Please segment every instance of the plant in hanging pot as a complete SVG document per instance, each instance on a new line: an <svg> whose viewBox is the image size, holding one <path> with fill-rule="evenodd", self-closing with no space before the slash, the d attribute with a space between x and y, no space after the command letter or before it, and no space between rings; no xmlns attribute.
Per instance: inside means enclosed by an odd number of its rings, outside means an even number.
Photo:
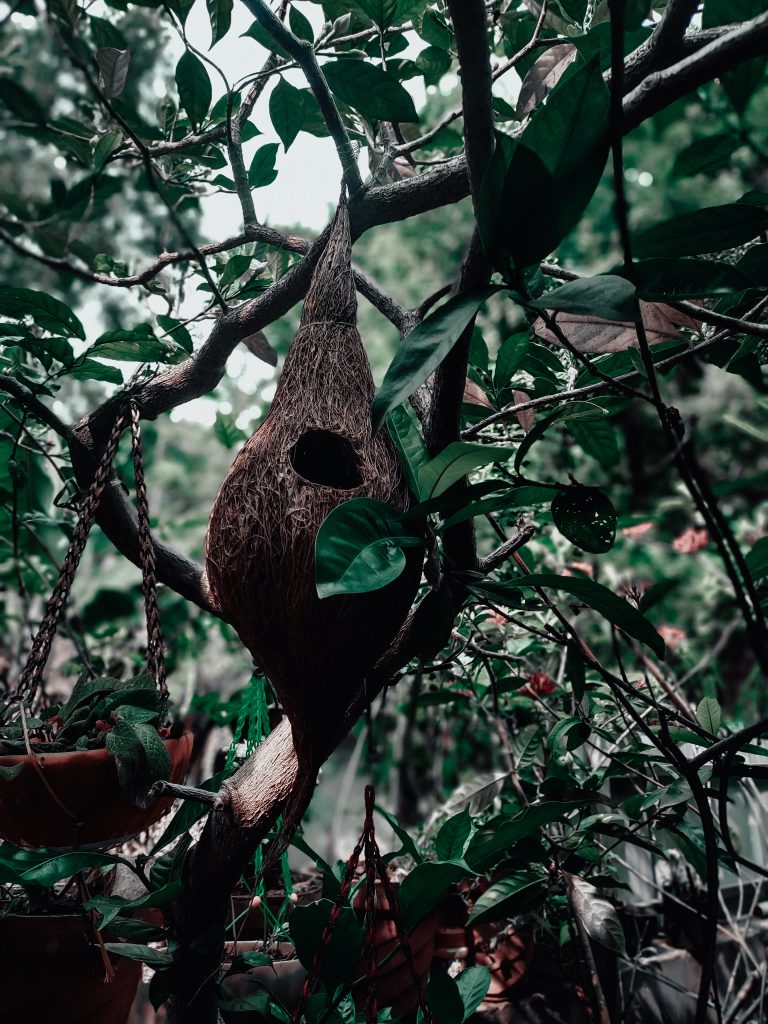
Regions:
<svg viewBox="0 0 768 1024"><path fill-rule="evenodd" d="M108 847L147 828L167 810L173 797L156 798L149 792L156 781L182 782L191 756L191 735L166 726L168 693L157 602L154 549L151 538L137 405L132 401L119 414L86 497L65 558L16 691L0 708L0 837L22 847L59 849ZM143 589L147 628L147 660L149 672L127 681L110 678L80 678L66 703L52 707L41 694L43 674L83 551L110 473L120 436L129 424L131 429Z"/></svg>

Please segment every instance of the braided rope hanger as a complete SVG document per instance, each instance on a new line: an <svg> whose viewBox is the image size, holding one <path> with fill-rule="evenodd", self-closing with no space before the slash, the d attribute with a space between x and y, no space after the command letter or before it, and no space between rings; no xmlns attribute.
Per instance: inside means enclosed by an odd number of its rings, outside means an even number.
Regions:
<svg viewBox="0 0 768 1024"><path fill-rule="evenodd" d="M164 707L168 698L162 634L160 629L154 547L151 539L149 510L143 460L139 409L135 400L131 399L117 416L90 486L82 503L78 520L58 577L20 678L16 696L17 701L26 700L30 707L35 699L68 598L78 568L106 486L109 480L119 441L130 422L138 523L139 558L142 574L142 587L147 627L147 663Z"/></svg>
<svg viewBox="0 0 768 1024"><path fill-rule="evenodd" d="M376 902L375 887L377 874L381 882L386 898L399 945L418 993L418 1004L422 1012L423 1024L433 1024L433 1015L427 1002L423 981L416 970L412 951L407 933L403 927L397 897L387 873L387 869L376 840L374 819L375 795L373 786L367 785L365 791L365 816L363 830L346 865L343 879L322 935L321 942L291 1018L291 1024L300 1024L308 1002L317 984L324 956L352 885L361 854L364 858L365 896L365 928L364 949L367 985L365 1007L366 1024L376 1024L378 1013L376 982L379 965L376 956L375 936L376 924L375 916Z"/></svg>

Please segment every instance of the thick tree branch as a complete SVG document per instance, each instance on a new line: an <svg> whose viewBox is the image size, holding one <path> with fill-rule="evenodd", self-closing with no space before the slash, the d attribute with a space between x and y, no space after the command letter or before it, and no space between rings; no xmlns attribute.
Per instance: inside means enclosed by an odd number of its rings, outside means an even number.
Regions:
<svg viewBox="0 0 768 1024"><path fill-rule="evenodd" d="M738 65L755 57L768 55L768 13L764 13L720 36L696 52L665 69L651 72L624 98L623 104L625 133L668 105Z"/></svg>

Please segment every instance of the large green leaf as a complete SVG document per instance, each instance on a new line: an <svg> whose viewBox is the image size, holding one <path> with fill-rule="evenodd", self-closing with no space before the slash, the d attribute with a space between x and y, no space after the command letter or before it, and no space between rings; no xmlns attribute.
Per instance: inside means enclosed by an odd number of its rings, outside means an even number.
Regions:
<svg viewBox="0 0 768 1024"><path fill-rule="evenodd" d="M177 64L175 74L175 79L181 105L192 123L196 126L200 125L208 112L212 98L212 88L206 67L200 59L190 51L186 50Z"/></svg>
<svg viewBox="0 0 768 1024"><path fill-rule="evenodd" d="M413 520L409 521L385 502L367 498L352 498L333 509L323 522L316 538L316 587L320 599L343 594L364 593L382 588L398 577L405 568L406 560L404 549L423 546L423 538L415 534Z"/></svg>
<svg viewBox="0 0 768 1024"><path fill-rule="evenodd" d="M410 488L415 497L420 498L420 492L418 475L420 470L428 461L428 452L420 430L418 418L408 402L404 402L391 411L387 418L388 429L398 451L401 463Z"/></svg>
<svg viewBox="0 0 768 1024"><path fill-rule="evenodd" d="M350 907L342 907L328 943L322 946L323 935L333 908L331 900L325 899L305 906L297 906L290 917L290 933L295 945L298 958L305 967L310 970L317 954L322 950L320 961L320 980L333 988L345 980L350 980L363 952L363 932L354 912Z"/></svg>
<svg viewBox="0 0 768 1024"><path fill-rule="evenodd" d="M230 28L232 11L234 4L234 0L206 0L206 4L212 31L212 37L211 46L215 45L220 39L224 37Z"/></svg>
<svg viewBox="0 0 768 1024"><path fill-rule="evenodd" d="M487 994L490 985L491 977L488 968L480 966L466 968L455 980L463 1003L464 1009L463 1021L467 1021L475 1012Z"/></svg>
<svg viewBox="0 0 768 1024"><path fill-rule="evenodd" d="M374 432L378 431L388 413L411 395L420 385L424 383L453 347L484 301L498 289L494 286L475 292L455 296L427 318L406 337L389 367L373 402L372 415Z"/></svg>
<svg viewBox="0 0 768 1024"><path fill-rule="evenodd" d="M768 228L768 213L758 206L739 202L706 208L680 215L637 234L635 241L636 256L641 259L690 256L721 251L739 246L754 239Z"/></svg>
<svg viewBox="0 0 768 1024"><path fill-rule="evenodd" d="M530 870L517 872L489 887L476 902L467 920L468 924L485 920L490 920L513 916L533 910L543 902L547 888L547 876Z"/></svg>
<svg viewBox="0 0 768 1024"><path fill-rule="evenodd" d="M621 277L613 275L599 275L592 278L583 278L569 282L555 289L546 292L538 299L530 303L534 308L567 312L575 314L590 315L602 318L619 320L634 319L635 311L634 302L635 288L630 282Z"/></svg>
<svg viewBox="0 0 768 1024"><path fill-rule="evenodd" d="M718 261L687 258L658 258L641 261L632 266L632 279L636 286L638 295L643 299L652 300L668 299L672 300L691 299L746 290L755 286L745 269Z"/></svg>
<svg viewBox="0 0 768 1024"><path fill-rule="evenodd" d="M272 183L277 177L277 171L274 166L278 149L278 143L267 143L259 148L254 155L248 173L248 181L251 188L263 187Z"/></svg>
<svg viewBox="0 0 768 1024"><path fill-rule="evenodd" d="M366 61L355 59L340 59L323 64L322 71L331 90L342 101L368 117L388 121L411 122L419 121L412 98L395 76Z"/></svg>
<svg viewBox="0 0 768 1024"><path fill-rule="evenodd" d="M0 316L20 320L28 316L42 329L56 335L67 337L74 336L84 341L85 335L83 325L68 306L44 292L22 288L0 287Z"/></svg>
<svg viewBox="0 0 768 1024"><path fill-rule="evenodd" d="M665 646L662 638L650 622L626 600L617 596L606 587L590 579L581 577L566 577L545 573L530 575L499 585L494 589L502 588L534 587L566 593L582 602L594 610L618 628L650 647L660 658L664 658Z"/></svg>
<svg viewBox="0 0 768 1024"><path fill-rule="evenodd" d="M571 487L557 495L552 502L551 509L553 520L558 530L572 543L585 551L596 553L606 553L614 544L616 533L616 514L612 504L606 495L597 488L587 487Z"/></svg>
<svg viewBox="0 0 768 1024"><path fill-rule="evenodd" d="M270 117L274 128L283 143L286 152L302 128L305 116L302 90L296 88L281 76L276 86L270 95L269 106Z"/></svg>
<svg viewBox="0 0 768 1024"><path fill-rule="evenodd" d="M513 454L512 448L501 446L459 441L448 445L432 459L421 466L418 473L419 496L424 500L441 495L451 486L474 469L496 462L506 462Z"/></svg>
<svg viewBox="0 0 768 1024"><path fill-rule="evenodd" d="M464 1004L456 982L449 974L435 972L430 977L426 990L427 1001L436 1021L440 1024L463 1024L464 1016Z"/></svg>
<svg viewBox="0 0 768 1024"><path fill-rule="evenodd" d="M576 70L564 75L543 106L535 112L513 153L504 184L502 206L499 212L496 245L520 267L531 265L551 253L580 219L602 176L609 150L608 116L609 94L602 77L599 56L596 55Z"/></svg>
<svg viewBox="0 0 768 1024"><path fill-rule="evenodd" d="M450 885L474 873L465 864L454 862L425 862L416 866L403 881L399 891L399 898L403 924L406 930L410 930L428 913L435 909Z"/></svg>
<svg viewBox="0 0 768 1024"><path fill-rule="evenodd" d="M764 537L757 540L746 556L746 563L750 573L755 580L759 580L768 575L768 537Z"/></svg>

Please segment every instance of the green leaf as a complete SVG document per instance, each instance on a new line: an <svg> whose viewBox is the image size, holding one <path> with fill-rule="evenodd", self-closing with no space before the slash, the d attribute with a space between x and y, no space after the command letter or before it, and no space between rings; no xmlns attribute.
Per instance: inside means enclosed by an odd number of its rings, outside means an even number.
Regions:
<svg viewBox="0 0 768 1024"><path fill-rule="evenodd" d="M310 43L314 43L314 33L311 23L295 4L292 4L289 13L289 25L291 30L296 37Z"/></svg>
<svg viewBox="0 0 768 1024"><path fill-rule="evenodd" d="M337 97L367 117L388 121L415 122L419 119L411 96L393 75L366 61L346 58L325 63L322 67L322 71L331 90Z"/></svg>
<svg viewBox="0 0 768 1024"><path fill-rule="evenodd" d="M564 872L573 910L589 936L595 941L621 955L626 955L625 940L622 927L615 909L608 900L598 897L596 888L582 878Z"/></svg>
<svg viewBox="0 0 768 1024"><path fill-rule="evenodd" d="M465 847L472 831L472 820L468 806L459 813L449 818L442 826L435 839L435 850L439 860L444 861L460 860L463 856Z"/></svg>
<svg viewBox="0 0 768 1024"><path fill-rule="evenodd" d="M742 116L750 100L765 76L765 56L759 56L754 59L741 63L736 67L718 76L718 80L722 85L736 112ZM716 27L734 22L745 22L765 12L764 0L705 0L702 22L702 28Z"/></svg>
<svg viewBox="0 0 768 1024"><path fill-rule="evenodd" d="M722 719L722 712L718 701L712 697L703 697L699 702L696 708L696 716L699 723L702 727L715 736L719 733Z"/></svg>
<svg viewBox="0 0 768 1024"><path fill-rule="evenodd" d="M119 329L106 332L100 336L88 351L88 357L97 357L120 361L127 361L173 363L179 362L186 358L187 352L169 339L165 341L158 339L149 323L141 323L128 330Z"/></svg>
<svg viewBox="0 0 768 1024"><path fill-rule="evenodd" d="M195 54L188 50L180 58L175 71L175 79L181 105L192 123L197 127L202 123L209 109L212 98L212 87L205 65Z"/></svg>
<svg viewBox="0 0 768 1024"><path fill-rule="evenodd" d="M414 525L385 502L367 498L353 498L334 508L321 525L317 535L315 548L317 593L321 599L336 595L367 592L380 589L399 577L406 565L404 549L423 546L423 538L414 533Z"/></svg>
<svg viewBox="0 0 768 1024"><path fill-rule="evenodd" d="M636 256L641 260L650 258L688 256L721 251L739 246L754 239L768 228L768 213L760 207L738 202L698 210L680 215L635 235Z"/></svg>
<svg viewBox="0 0 768 1024"><path fill-rule="evenodd" d="M387 417L388 430L398 452L402 466L410 488L415 497L420 498L418 477L419 471L428 461L428 452L422 436L417 416L408 402L404 402L392 410Z"/></svg>
<svg viewBox="0 0 768 1024"><path fill-rule="evenodd" d="M427 1002L438 1024L463 1024L464 1016L464 1004L455 979L448 974L435 972L431 974L426 990Z"/></svg>
<svg viewBox="0 0 768 1024"><path fill-rule="evenodd" d="M764 537L757 540L746 556L745 560L749 571L755 581L757 581L768 576L768 537Z"/></svg>
<svg viewBox="0 0 768 1024"><path fill-rule="evenodd" d="M56 335L67 337L75 336L81 340L85 340L85 332L82 324L68 306L44 292L22 288L0 287L0 316L16 320L21 320L28 316L42 329Z"/></svg>
<svg viewBox="0 0 768 1024"><path fill-rule="evenodd" d="M632 283L621 277L607 274L570 281L555 289L546 292L538 299L529 304L534 308L544 310L553 310L617 320L633 320L635 315L634 297L635 289Z"/></svg>
<svg viewBox="0 0 768 1024"><path fill-rule="evenodd" d="M116 367L109 366L91 358L81 357L74 366L67 370L67 376L80 380L91 380L102 381L119 385L123 383L123 376L120 370Z"/></svg>
<svg viewBox="0 0 768 1024"><path fill-rule="evenodd" d="M363 933L355 914L350 907L343 907L334 927L330 940L322 949L319 979L332 989L352 977L363 951ZM304 906L298 905L291 915L289 928L299 960L307 969L311 970L316 954L320 951L324 931L334 904L326 899Z"/></svg>
<svg viewBox="0 0 768 1024"><path fill-rule="evenodd" d="M95 147L93 157L93 165L96 170L101 170L109 157L122 143L123 136L121 131L117 130L107 132L100 137L98 142Z"/></svg>
<svg viewBox="0 0 768 1024"><path fill-rule="evenodd" d="M211 47L215 45L221 38L223 38L230 28L232 11L234 5L233 0L206 0L206 4L212 31L212 36Z"/></svg>
<svg viewBox="0 0 768 1024"><path fill-rule="evenodd" d="M475 1012L484 999L490 986L491 976L487 967L481 966L474 966L466 969L455 978L464 1009L463 1021L467 1021Z"/></svg>
<svg viewBox="0 0 768 1024"><path fill-rule="evenodd" d="M144 945L127 942L105 942L104 947L108 952L125 957L132 960L142 962L154 970L161 970L170 966L172 962L171 958L168 954Z"/></svg>
<svg viewBox="0 0 768 1024"><path fill-rule="evenodd" d="M107 97L111 99L119 97L125 88L131 59L131 51L119 49L112 47L102 47L97 50L96 57L102 83Z"/></svg>
<svg viewBox="0 0 768 1024"><path fill-rule="evenodd" d="M246 32L242 33L242 37L248 37L252 38L267 50L275 54L284 58L291 59L287 51L278 43L273 38L267 29L263 27L259 21L255 20Z"/></svg>
<svg viewBox="0 0 768 1024"><path fill-rule="evenodd" d="M532 445L543 436L551 426L563 420L570 420L586 417L592 419L603 413L600 407L588 402L574 402L560 408L548 416L537 421L521 442L516 452L514 466L518 472Z"/></svg>
<svg viewBox="0 0 768 1024"><path fill-rule="evenodd" d="M436 456L421 466L418 472L419 495L424 500L441 495L456 482L468 474L471 470L496 462L505 462L514 454L510 447L459 441L450 443Z"/></svg>
<svg viewBox="0 0 768 1024"><path fill-rule="evenodd" d="M455 863L423 862L415 867L402 882L399 892L400 909L404 928L409 932L427 914L436 908L450 885L465 878L473 873L464 865Z"/></svg>
<svg viewBox="0 0 768 1024"><path fill-rule="evenodd" d="M273 127L283 144L286 152L296 138L304 123L305 115L303 97L303 91L295 87L280 76L278 83L271 93L269 101L269 112ZM292 14L296 9L292 6L291 10Z"/></svg>
<svg viewBox="0 0 768 1024"><path fill-rule="evenodd" d="M650 647L660 659L664 657L665 645L663 640L649 621L627 601L617 596L606 587L588 578L574 577L565 577L546 573L526 576L500 585L506 588L521 587L537 587L566 593L576 598L597 612L615 626L634 638Z"/></svg>
<svg viewBox="0 0 768 1024"><path fill-rule="evenodd" d="M596 459L604 469L609 470L614 469L620 458L620 453L616 430L606 415L593 418L578 418L568 421L567 428L584 452Z"/></svg>
<svg viewBox="0 0 768 1024"><path fill-rule="evenodd" d="M486 872L507 855L518 841L534 835L544 826L556 821L562 821L575 810L582 807L586 800L576 801L546 801L529 806L513 818L502 816L493 819L475 833L466 850L465 861L475 871ZM530 747L537 752L540 746L540 738L535 731L526 742L519 760L519 766L524 767L524 758Z"/></svg>
<svg viewBox="0 0 768 1024"><path fill-rule="evenodd" d="M485 300L498 289L490 286L482 291L462 294L453 297L414 329L404 340L388 369L373 402L372 411L373 431L377 432L389 412L404 401L425 382L454 346Z"/></svg>
<svg viewBox="0 0 768 1024"><path fill-rule="evenodd" d="M531 911L541 905L546 895L547 877L537 874L532 871L520 871L490 886L480 897L475 904L467 920L468 924L514 916Z"/></svg>
<svg viewBox="0 0 768 1024"><path fill-rule="evenodd" d="M173 342L181 348L188 354L192 354L193 344L191 336L184 324L172 317L165 315L158 314L156 318L158 324L164 332L170 335Z"/></svg>
<svg viewBox="0 0 768 1024"><path fill-rule="evenodd" d="M552 503L551 508L554 523L558 530L572 543L585 551L596 553L605 553L613 546L616 535L616 514L612 504L606 495L597 488L585 487L571 487L557 495Z"/></svg>
<svg viewBox="0 0 768 1024"><path fill-rule="evenodd" d="M275 163L278 147L278 143L269 143L260 147L255 153L248 172L248 181L251 188L263 187L272 183L277 177L277 172L275 168Z"/></svg>
<svg viewBox="0 0 768 1024"><path fill-rule="evenodd" d="M34 884L48 888L63 879L68 878L83 870L94 869L107 871L119 864L131 866L125 859L111 854L85 851L76 851L51 856L48 851L35 851L37 862L25 868L20 864L17 869L25 884Z"/></svg>
<svg viewBox="0 0 768 1024"><path fill-rule="evenodd" d="M519 267L528 266L542 259L554 250L580 219L602 176L609 150L608 118L609 94L602 77L599 54L581 66L564 75L543 106L537 109L513 152L505 180L495 243Z"/></svg>
<svg viewBox="0 0 768 1024"><path fill-rule="evenodd" d="M530 335L526 330L515 334L505 340L500 347L496 362L494 377L494 383L497 389L501 389L509 384L515 372L523 365L531 343Z"/></svg>
<svg viewBox="0 0 768 1024"><path fill-rule="evenodd" d="M750 278L746 269L718 261L687 258L657 258L638 262L633 265L632 278L640 297L651 301L665 299L692 299L741 291L754 287L755 282Z"/></svg>
<svg viewBox="0 0 768 1024"><path fill-rule="evenodd" d="M550 503L552 499L553 489L529 485L525 485L517 487L508 487L500 494L474 501L469 501L463 508L451 515L442 522L441 528L446 529L458 523L478 516L501 511L507 512L519 508L529 508Z"/></svg>
<svg viewBox="0 0 768 1024"><path fill-rule="evenodd" d="M734 151L739 145L739 141L729 131L696 139L677 154L670 176L673 180L718 170L730 164Z"/></svg>

